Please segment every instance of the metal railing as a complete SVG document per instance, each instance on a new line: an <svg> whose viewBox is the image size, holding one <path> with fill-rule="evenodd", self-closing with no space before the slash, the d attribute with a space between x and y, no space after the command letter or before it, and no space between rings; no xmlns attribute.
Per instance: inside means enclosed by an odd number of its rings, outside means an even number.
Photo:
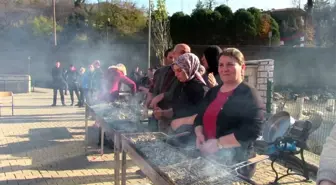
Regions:
<svg viewBox="0 0 336 185"><path fill-rule="evenodd" d="M307 144L310 152L317 154L311 156L314 157L321 154L322 149L327 137L329 136L331 131L333 127L336 123L336 102L334 98L329 100L321 100L313 101L311 100L307 101L292 100L288 100L284 103L280 101L273 103L277 104L277 107L283 107L280 109L289 112L291 116L295 119L305 120L309 120L317 122L312 116L312 115L317 113L321 115L322 121L321 125L315 131L311 133L308 139Z"/></svg>

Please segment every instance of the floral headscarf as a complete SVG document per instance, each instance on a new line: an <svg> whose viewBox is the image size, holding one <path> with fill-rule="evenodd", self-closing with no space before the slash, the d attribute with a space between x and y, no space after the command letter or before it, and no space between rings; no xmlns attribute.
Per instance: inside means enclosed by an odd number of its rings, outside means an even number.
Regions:
<svg viewBox="0 0 336 185"><path fill-rule="evenodd" d="M191 53L186 53L178 57L177 61L173 64L179 66L182 70L186 72L188 76L188 81L194 78L195 77L205 84L204 80L203 79L198 71L200 66L200 62L198 57L195 54Z"/></svg>

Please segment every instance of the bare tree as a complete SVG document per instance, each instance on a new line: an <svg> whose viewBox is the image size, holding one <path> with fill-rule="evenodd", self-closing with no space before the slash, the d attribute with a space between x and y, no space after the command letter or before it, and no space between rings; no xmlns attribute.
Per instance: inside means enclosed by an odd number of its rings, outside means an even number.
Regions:
<svg viewBox="0 0 336 185"><path fill-rule="evenodd" d="M153 49L154 48L156 55L159 59L161 63L162 64L163 64L164 54L166 50L172 46L172 40L170 34L170 23L165 5L165 0L158 0L157 3L157 9L153 11L151 25L152 37L151 41ZM155 5L151 5L152 7Z"/></svg>

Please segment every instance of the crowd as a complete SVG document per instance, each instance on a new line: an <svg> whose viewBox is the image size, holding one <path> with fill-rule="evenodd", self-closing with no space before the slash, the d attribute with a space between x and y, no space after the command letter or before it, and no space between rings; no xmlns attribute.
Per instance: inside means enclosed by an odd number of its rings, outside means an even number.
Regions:
<svg viewBox="0 0 336 185"><path fill-rule="evenodd" d="M153 110L153 116L149 118L149 128L153 131L158 131L170 134L185 132L190 133L180 138L181 147L185 146L196 141L197 148L205 155L214 155L227 156L225 160L231 164L245 161L254 156L253 144L260 132L264 107L256 90L243 81L245 66L243 54L237 49L233 48L221 49L217 46L211 46L206 49L200 59L193 53L187 44L178 44L172 49L165 51L164 66L157 69L148 69L147 74L142 74L137 67L128 77L125 66L121 64L111 66L106 70L100 69L100 62L96 61L90 66L88 71L81 67L78 72L75 66L70 65L68 70L62 70L58 61L52 71L54 90L54 97L52 106L56 106L57 90L61 97L62 105L65 105L63 92L69 90L72 106L74 102L74 93L78 101L77 105L81 107L85 101L90 105L97 101L111 102L117 100L122 89L121 84L127 85L132 94L141 91L146 94L145 107ZM241 169L240 174L250 178L254 172L254 166Z"/></svg>
<svg viewBox="0 0 336 185"><path fill-rule="evenodd" d="M119 94L123 91L122 84L128 86L131 94L141 91L146 94L145 108L153 110L153 114L149 119L148 125L151 131L157 131L169 134L190 133L179 138L180 147L184 147L194 143L203 155L216 155L225 159L226 165L232 165L249 159L255 156L254 143L261 132L265 107L256 89L244 81L245 67L245 61L243 53L235 48L222 49L217 46L211 46L205 49L201 58L193 54L189 46L185 44L178 44L165 52L164 65L158 68L150 68L145 75L137 68L127 75L126 67L122 64L114 65L103 71L100 67L100 62L96 61L89 66L88 70L81 68L77 71L74 65L70 65L68 70L62 70L58 61L52 71L54 95L52 106L56 106L57 92L60 94L62 105L65 105L63 93L69 91L72 106L74 102L74 93L78 101L77 106L82 107L84 102L93 104L97 101L113 102L119 98ZM334 163L321 164L324 168L319 173L319 184L329 184L335 180L335 172L331 172L335 167ZM255 171L255 165L241 168L238 173L247 178L251 178ZM332 152L322 154L326 156L332 155ZM329 140L335 141L333 136ZM328 146L330 151L332 146Z"/></svg>

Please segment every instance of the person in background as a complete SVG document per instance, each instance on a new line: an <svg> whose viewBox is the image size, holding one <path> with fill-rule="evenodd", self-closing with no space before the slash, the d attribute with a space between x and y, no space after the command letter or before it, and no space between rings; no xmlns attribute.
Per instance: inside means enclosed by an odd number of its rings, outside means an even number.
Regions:
<svg viewBox="0 0 336 185"><path fill-rule="evenodd" d="M85 102L84 90L83 85L83 78L85 74L86 69L83 67L81 67L79 71L79 78L78 80L79 84L78 82L79 89L80 99L78 107L83 107Z"/></svg>
<svg viewBox="0 0 336 185"><path fill-rule="evenodd" d="M104 76L104 79L106 83L104 89L105 89L102 93L101 98L106 101L111 102L119 98L120 87L121 83L122 83L130 87L132 95L136 93L136 83L126 76L127 74L125 65L121 64L117 64L117 65L108 67L108 70Z"/></svg>
<svg viewBox="0 0 336 185"><path fill-rule="evenodd" d="M92 104L93 88L93 77L94 71L95 69L93 65L91 65L93 64L89 65L88 70L83 74L82 81L81 80L83 91L84 99L83 103L85 102L90 105Z"/></svg>
<svg viewBox="0 0 336 185"><path fill-rule="evenodd" d="M138 66L131 72L130 77L130 79L136 83L138 83L141 77L139 67Z"/></svg>
<svg viewBox="0 0 336 185"><path fill-rule="evenodd" d="M101 88L102 90L102 86L103 74L104 74L101 68L101 64L99 60L95 60L92 65L94 66L94 69L92 77L92 86L93 94L92 98L94 97L98 98L97 97L97 95L100 94ZM90 102L93 103L93 101ZM90 99L92 100L94 99Z"/></svg>
<svg viewBox="0 0 336 185"><path fill-rule="evenodd" d="M63 68L62 73L63 77L65 81L64 88L64 95L68 95L68 87L67 78L66 73L67 75L67 69Z"/></svg>
<svg viewBox="0 0 336 185"><path fill-rule="evenodd" d="M204 50L203 55L201 59L201 64L205 67L206 71L206 74L203 75L204 79L209 87L213 87L219 84L221 84L221 80L218 73L218 60L219 56L222 51L222 50L219 46L213 45L215 46L210 46Z"/></svg>
<svg viewBox="0 0 336 185"><path fill-rule="evenodd" d="M57 100L57 92L58 90L61 98L62 105L65 106L64 95L64 91L65 83L66 83L64 78L62 69L60 67L61 65L59 61L57 61L55 66L52 70L52 76L53 94L53 102L52 106L56 106Z"/></svg>
<svg viewBox="0 0 336 185"><path fill-rule="evenodd" d="M170 48L169 49L165 51L164 56L163 66L170 66L174 61L174 53L172 52L173 50L174 49Z"/></svg>
<svg viewBox="0 0 336 185"><path fill-rule="evenodd" d="M317 175L317 179L316 184L319 185L336 185L336 164L335 166L336 158L335 152L336 150L336 124L332 129L330 133L329 137L327 137L326 142L323 147L322 154L321 152L319 168Z"/></svg>
<svg viewBox="0 0 336 185"><path fill-rule="evenodd" d="M163 120L162 124L158 125L163 128L159 130L166 133L167 133L170 128L170 124L168 123L172 119L180 118L194 115L197 111L197 108L204 96L208 89L203 79L197 70L199 70L200 62L198 58L195 54L189 53L185 53L178 58L173 65L174 74L182 85L182 88L175 92L174 97L175 97L172 104L172 108L164 110L158 107L155 108L154 111L155 118L159 120ZM190 131L192 132L192 127L190 127Z"/></svg>
<svg viewBox="0 0 336 185"><path fill-rule="evenodd" d="M82 103L80 102L79 89L79 73L75 67L75 66L71 64L69 67L68 71L67 69L66 77L69 90L71 102L71 106L73 106L74 104L74 92L76 96L77 97L78 103L77 102L76 106L78 106Z"/></svg>
<svg viewBox="0 0 336 185"><path fill-rule="evenodd" d="M163 67L162 70L158 71L161 75L157 79L159 84L157 88L162 88L165 90L164 91L158 94L152 99L151 99L149 107L153 108L157 107L159 102L164 101L168 101L168 102L173 100L174 91L178 90L180 88L181 84L177 79L175 76L171 65L169 66ZM186 44L182 43L181 44L177 44L174 48L173 53L172 53L174 61L180 56L186 53L190 53L191 51L190 47ZM163 70L165 69L166 71Z"/></svg>
<svg viewBox="0 0 336 185"><path fill-rule="evenodd" d="M148 109L153 98L154 97L159 94L167 91L173 80L174 76L174 74L171 65L173 62L173 49L170 49L166 50L164 55L165 57L163 62L164 66L155 70L155 72L153 76L153 84L149 89L146 98L145 107ZM152 116L153 117L149 117L148 125L151 131L155 132L159 130L158 125L158 121ZM159 105L162 109L165 109L171 107L170 102L168 101L161 101ZM166 82L164 83L169 83L163 89L164 78L166 78Z"/></svg>
<svg viewBox="0 0 336 185"><path fill-rule="evenodd" d="M199 70L200 75L203 77L204 80L204 78L203 75L206 74L206 70L204 66L202 65L200 65Z"/></svg>
<svg viewBox="0 0 336 185"><path fill-rule="evenodd" d="M155 71L155 69L151 68L149 68L147 72L146 76L143 77L140 81L139 86L139 90L147 94L149 92L149 88L154 85L153 82L154 75Z"/></svg>

